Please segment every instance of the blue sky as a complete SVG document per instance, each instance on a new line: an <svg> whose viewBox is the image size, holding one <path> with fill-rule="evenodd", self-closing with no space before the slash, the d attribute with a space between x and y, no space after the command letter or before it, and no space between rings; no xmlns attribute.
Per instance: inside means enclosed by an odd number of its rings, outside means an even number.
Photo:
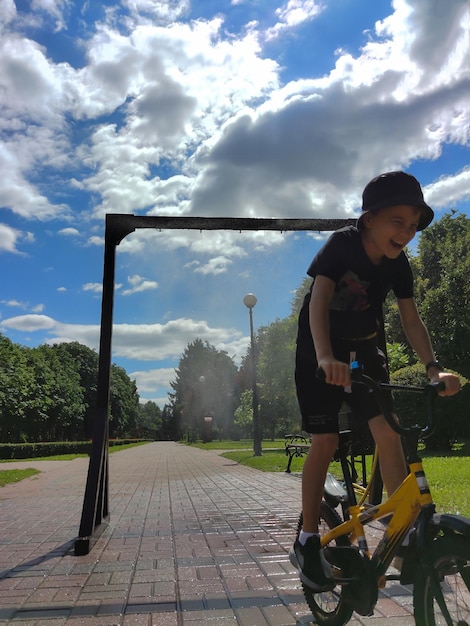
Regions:
<svg viewBox="0 0 470 626"><path fill-rule="evenodd" d="M418 177L437 218L452 208L470 215L469 116L469 5L467 0L323 0L203 0L74 2L67 0L0 1L0 260L2 267L0 302L0 333L24 345L76 340L98 349L105 213L144 215L254 217L357 217L362 189L373 176L390 169L404 169ZM136 380L142 400L152 399L163 406L179 357L188 343L200 337L240 360L249 342L248 313L241 300L248 291L256 294L255 327L288 315L292 297L324 236L304 233L250 233L140 230L126 238L117 249L113 358Z"/></svg>

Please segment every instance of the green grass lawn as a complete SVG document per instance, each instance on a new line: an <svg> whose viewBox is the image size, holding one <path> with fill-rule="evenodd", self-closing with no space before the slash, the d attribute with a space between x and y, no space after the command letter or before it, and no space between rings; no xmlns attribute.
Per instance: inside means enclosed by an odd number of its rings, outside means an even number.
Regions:
<svg viewBox="0 0 470 626"><path fill-rule="evenodd" d="M4 470L0 471L0 488L10 483L15 483L32 476L40 473L40 471L32 468L26 468L28 469L10 470Z"/></svg>
<svg viewBox="0 0 470 626"><path fill-rule="evenodd" d="M423 452L423 463L436 506L439 512L457 513L470 518L470 504L468 496L470 485L470 459L468 447L468 441L446 456ZM255 457L252 450L244 450L225 452L223 456L235 461L263 471L285 471L287 464L287 458L283 450L271 450L267 449L271 442L263 442L263 451L261 457ZM294 458L291 467L292 472L300 472L302 468L305 457ZM331 463L330 471L340 478L341 474L339 463ZM367 457L370 469L371 457Z"/></svg>

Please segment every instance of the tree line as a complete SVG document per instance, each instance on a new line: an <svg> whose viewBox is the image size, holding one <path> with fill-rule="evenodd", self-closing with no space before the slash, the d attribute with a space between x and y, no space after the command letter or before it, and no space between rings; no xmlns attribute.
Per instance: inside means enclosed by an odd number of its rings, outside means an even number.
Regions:
<svg viewBox="0 0 470 626"><path fill-rule="evenodd" d="M8 338L0 334L0 443L63 441L80 441L91 439L96 398L98 367L98 354L93 350L77 342L64 343L30 348L14 343ZM157 437L170 438L172 433L165 432L164 414L154 402L140 404L135 381L131 380L123 368L112 363L110 393L110 438L135 437Z"/></svg>
<svg viewBox="0 0 470 626"><path fill-rule="evenodd" d="M252 399L253 363L255 363L260 417L264 438L272 438L300 429L300 419L294 387L294 362L298 311L311 282L308 277L303 280L294 294L289 316L257 329L253 356L250 347L238 367L230 355L199 339L188 344L180 358L167 402L162 410L153 402L141 403L136 386L122 367L111 364L110 436L163 439L228 438L250 437L252 433ZM30 348L18 345L0 334L0 443L83 440L91 437L96 398L98 355L94 350L76 342ZM470 375L470 221L465 215L450 212L421 233L416 250L408 251L415 276L416 297L420 311L429 331L438 357L446 367L460 374L464 383ZM412 381L425 380L423 369L416 361L403 336L396 302L391 298L385 302L384 312L389 361L393 376ZM459 393L459 400L445 400L453 413L453 419L448 421L447 441L455 435L470 436L470 402Z"/></svg>

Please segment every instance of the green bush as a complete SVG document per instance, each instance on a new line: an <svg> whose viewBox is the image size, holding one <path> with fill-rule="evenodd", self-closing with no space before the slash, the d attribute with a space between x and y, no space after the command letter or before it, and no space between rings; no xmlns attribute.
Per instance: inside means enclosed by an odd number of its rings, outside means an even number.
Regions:
<svg viewBox="0 0 470 626"><path fill-rule="evenodd" d="M467 379L455 372L461 379L462 391L454 396L444 398L438 397L434 403L436 427L433 435L426 440L426 449L436 451L448 451L452 449L452 445L460 438L468 438L470 434L470 386ZM422 394L406 392L394 392L396 410L401 422L406 426L418 423L423 425L426 415L426 405ZM427 383L428 379L421 365L416 364L391 373L391 383L410 385L422 385Z"/></svg>
<svg viewBox="0 0 470 626"><path fill-rule="evenodd" d="M70 454L90 454L91 448L91 441L80 441L78 442L59 442L4 444L0 444L0 459L5 460L17 460L31 458L55 456ZM112 439L109 443L110 447L119 446L145 441L141 439Z"/></svg>

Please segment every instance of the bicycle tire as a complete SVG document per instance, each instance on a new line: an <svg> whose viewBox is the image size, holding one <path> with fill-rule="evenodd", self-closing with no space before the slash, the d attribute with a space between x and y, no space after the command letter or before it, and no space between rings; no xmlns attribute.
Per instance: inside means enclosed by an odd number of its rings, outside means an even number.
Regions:
<svg viewBox="0 0 470 626"><path fill-rule="evenodd" d="M348 622L353 612L352 607L343 600L342 593L342 587L338 584L332 591L317 593L302 583L302 587L305 599L315 618L317 624L324 626L342 626ZM322 527L326 530L332 529L343 522L336 510L322 500L320 512L319 529L322 535ZM348 538L344 536L337 539L336 545L350 545ZM297 539L302 527L303 517L301 512L297 526Z"/></svg>
<svg viewBox="0 0 470 626"><path fill-rule="evenodd" d="M431 561L441 583L441 588L447 608L452 618L452 623L456 626L470 626L470 544L469 539L458 534L438 537L431 545ZM417 625L436 626L446 625L447 623L438 605L433 596L429 573L421 570L415 581L413 596L415 621Z"/></svg>

